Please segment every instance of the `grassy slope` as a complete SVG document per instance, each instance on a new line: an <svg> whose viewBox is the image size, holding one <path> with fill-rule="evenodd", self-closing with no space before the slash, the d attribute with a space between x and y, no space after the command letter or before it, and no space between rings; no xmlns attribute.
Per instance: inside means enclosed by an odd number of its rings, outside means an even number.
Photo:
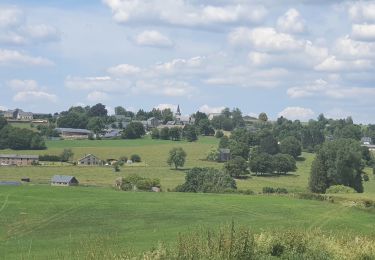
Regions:
<svg viewBox="0 0 375 260"><path fill-rule="evenodd" d="M286 197L200 194L155 193L126 193L104 188L64 188L44 186L22 186L20 187L0 187L0 259L18 259L29 254L38 259L54 254L55 250L66 252L79 248L82 241L90 242L99 239L100 243L108 243L107 247L131 247L136 250L148 249L160 240L171 242L175 240L179 232L185 232L203 225L213 227L228 223L233 220L238 224L250 226L254 230L282 228L312 229L319 228L337 233L351 233L375 236L374 213L325 202L298 200Z"/></svg>

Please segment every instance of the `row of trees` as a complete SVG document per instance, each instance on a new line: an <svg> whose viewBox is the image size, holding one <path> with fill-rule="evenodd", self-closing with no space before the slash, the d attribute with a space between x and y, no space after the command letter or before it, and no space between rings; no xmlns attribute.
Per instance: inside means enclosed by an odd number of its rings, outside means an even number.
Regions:
<svg viewBox="0 0 375 260"><path fill-rule="evenodd" d="M152 129L151 134L152 139L156 139L169 140L178 141L182 139L183 138L187 140L188 142L192 142L198 140L198 136L197 129L194 125L187 125L183 128L179 127L173 127L171 128L165 127L159 130L160 129Z"/></svg>

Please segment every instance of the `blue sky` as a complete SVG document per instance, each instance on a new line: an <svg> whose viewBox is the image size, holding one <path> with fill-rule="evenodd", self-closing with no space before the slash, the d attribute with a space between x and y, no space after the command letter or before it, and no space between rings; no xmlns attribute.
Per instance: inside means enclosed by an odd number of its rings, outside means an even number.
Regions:
<svg viewBox="0 0 375 260"><path fill-rule="evenodd" d="M282 1L234 0L143 0L66 1L2 0L0 6L0 109L22 108L34 112L55 112L64 110L73 105L91 105L102 101L111 111L117 104L133 110L181 106L184 115L197 111L216 112L225 107L239 107L245 114L254 115L264 111L273 119L283 115L291 119L309 120L321 113L334 118L352 116L356 122L375 122L375 72L375 1L338 1L286 0Z"/></svg>

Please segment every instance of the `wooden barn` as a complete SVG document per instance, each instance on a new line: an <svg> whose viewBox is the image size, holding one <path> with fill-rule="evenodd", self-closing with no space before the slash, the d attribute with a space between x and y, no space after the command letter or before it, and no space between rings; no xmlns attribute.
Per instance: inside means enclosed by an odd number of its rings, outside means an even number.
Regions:
<svg viewBox="0 0 375 260"><path fill-rule="evenodd" d="M54 186L76 186L80 183L78 181L75 177L71 176L56 175L52 177L51 181L51 185Z"/></svg>

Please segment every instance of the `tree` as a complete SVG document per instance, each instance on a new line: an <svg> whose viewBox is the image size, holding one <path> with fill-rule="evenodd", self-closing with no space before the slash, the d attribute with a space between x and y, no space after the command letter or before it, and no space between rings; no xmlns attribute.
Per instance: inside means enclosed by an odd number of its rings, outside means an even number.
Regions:
<svg viewBox="0 0 375 260"><path fill-rule="evenodd" d="M297 169L295 160L291 155L287 154L277 154L272 157L272 167L273 171L275 171L279 174L285 174L289 172L293 172Z"/></svg>
<svg viewBox="0 0 375 260"><path fill-rule="evenodd" d="M186 125L183 131L183 134L186 139L188 142L192 142L198 140L197 131L196 127L193 125Z"/></svg>
<svg viewBox="0 0 375 260"><path fill-rule="evenodd" d="M98 135L98 134L102 133L105 128L105 124L101 117L93 117L89 119L87 126L88 129L93 131L94 133Z"/></svg>
<svg viewBox="0 0 375 260"><path fill-rule="evenodd" d="M234 127L233 120L230 118L224 118L222 121L221 126L222 124L222 129L226 131L232 131Z"/></svg>
<svg viewBox="0 0 375 260"><path fill-rule="evenodd" d="M258 118L260 121L267 122L268 121L268 117L266 113L263 112L259 114Z"/></svg>
<svg viewBox="0 0 375 260"><path fill-rule="evenodd" d="M0 116L0 130L8 124L7 120L2 116Z"/></svg>
<svg viewBox="0 0 375 260"><path fill-rule="evenodd" d="M272 157L272 156L266 153L261 153L257 151L253 151L251 155L249 164L251 172L255 173L257 176L260 172L260 174L271 173L273 172Z"/></svg>
<svg viewBox="0 0 375 260"><path fill-rule="evenodd" d="M199 125L202 119L203 120L208 120L208 118L207 114L203 113L204 112L197 111L193 116L195 120L195 125Z"/></svg>
<svg viewBox="0 0 375 260"><path fill-rule="evenodd" d="M288 154L296 158L301 155L302 151L302 147L301 144L295 137L291 136L284 139L280 142L280 152L284 154Z"/></svg>
<svg viewBox="0 0 375 260"><path fill-rule="evenodd" d="M158 129L157 128L153 128L151 131L151 138L154 139L159 139L160 137L160 133Z"/></svg>
<svg viewBox="0 0 375 260"><path fill-rule="evenodd" d="M125 139L134 139L141 138L144 134L145 136L145 130L143 124L139 122L131 122L131 123L127 125L122 134L122 138Z"/></svg>
<svg viewBox="0 0 375 260"><path fill-rule="evenodd" d="M36 150L42 150L47 148L45 144L45 143L44 139L39 135L41 134L33 134L35 135L31 138L30 147L31 149Z"/></svg>
<svg viewBox="0 0 375 260"><path fill-rule="evenodd" d="M223 136L220 138L219 147L220 148L229 148L229 138L227 136Z"/></svg>
<svg viewBox="0 0 375 260"><path fill-rule="evenodd" d="M108 112L104 104L99 103L90 108L89 113L90 116L93 117L106 117Z"/></svg>
<svg viewBox="0 0 375 260"><path fill-rule="evenodd" d="M170 150L168 159L167 160L168 165L170 166L174 165L175 168L177 171L178 167L183 167L185 163L187 154L186 153L181 147L177 147L179 148L174 148Z"/></svg>
<svg viewBox="0 0 375 260"><path fill-rule="evenodd" d="M268 153L269 154L274 155L278 153L279 149L277 140L276 140L271 134L264 137L260 140L260 144L259 146L260 152Z"/></svg>
<svg viewBox="0 0 375 260"><path fill-rule="evenodd" d="M247 169L248 169L248 165L246 161L246 160L241 157L237 156L236 156L232 158L232 159L225 163L224 168L225 173L229 174L230 176L234 178L238 178L249 173Z"/></svg>
<svg viewBox="0 0 375 260"><path fill-rule="evenodd" d="M320 192L324 193L327 188L333 185L342 185L354 188L359 193L363 192L362 176L363 172L362 153L361 147L356 140L349 139L340 139L324 143L320 150L318 152L314 161L310 174L309 188L313 192Z"/></svg>
<svg viewBox="0 0 375 260"><path fill-rule="evenodd" d="M173 127L169 129L169 136L173 141L177 141L181 140L181 128L177 127Z"/></svg>
<svg viewBox="0 0 375 260"><path fill-rule="evenodd" d="M174 116L172 111L170 111L172 110L168 108L163 110L162 109L161 115L162 113L162 119L164 124L168 122L168 121L172 121Z"/></svg>
<svg viewBox="0 0 375 260"><path fill-rule="evenodd" d="M206 118L202 119L201 119L198 124L199 133L206 136L210 136L215 134L215 131L211 125L210 121Z"/></svg>
<svg viewBox="0 0 375 260"><path fill-rule="evenodd" d="M164 140L168 140L170 139L169 132L169 128L167 127L165 127L161 129L160 134L160 139Z"/></svg>
<svg viewBox="0 0 375 260"><path fill-rule="evenodd" d="M64 149L60 156L62 162L67 162L71 160L73 158L74 154L72 150L70 149Z"/></svg>
<svg viewBox="0 0 375 260"><path fill-rule="evenodd" d="M229 148L232 156L239 156L246 160L249 158L249 154L250 148L247 143L238 142L234 140L230 140L229 143Z"/></svg>
<svg viewBox="0 0 375 260"><path fill-rule="evenodd" d="M177 187L175 191L182 192L192 192L215 193L219 193L224 192L227 190L233 190L237 189L235 180L228 174L213 168L199 168L195 167L188 172L185 177L185 183Z"/></svg>
<svg viewBox="0 0 375 260"><path fill-rule="evenodd" d="M232 111L232 121L235 128L239 127L243 127L245 126L245 122L244 122L241 110L238 108L234 108Z"/></svg>
<svg viewBox="0 0 375 260"><path fill-rule="evenodd" d="M219 130L217 132L216 130L215 137L218 138L222 138L224 135L223 131Z"/></svg>

